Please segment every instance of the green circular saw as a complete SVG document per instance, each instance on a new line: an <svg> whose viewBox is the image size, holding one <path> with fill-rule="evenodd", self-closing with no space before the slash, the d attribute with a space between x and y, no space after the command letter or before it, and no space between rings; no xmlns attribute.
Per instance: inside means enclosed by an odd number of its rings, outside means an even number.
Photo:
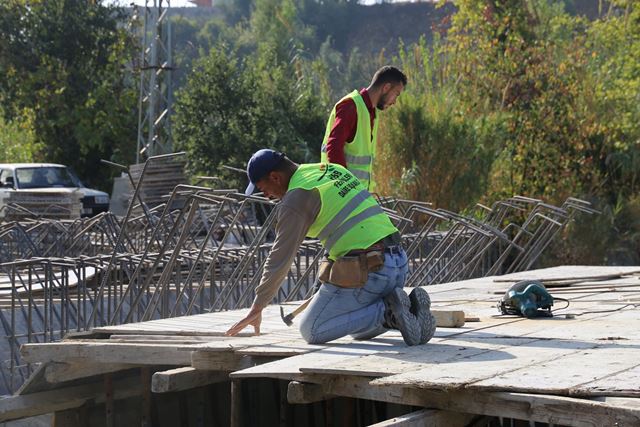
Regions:
<svg viewBox="0 0 640 427"><path fill-rule="evenodd" d="M551 307L554 303L554 299L549 293L540 281L532 280L526 280L514 284L504 295L498 306L502 314L506 314L523 316L528 318L541 317L552 317Z"/></svg>

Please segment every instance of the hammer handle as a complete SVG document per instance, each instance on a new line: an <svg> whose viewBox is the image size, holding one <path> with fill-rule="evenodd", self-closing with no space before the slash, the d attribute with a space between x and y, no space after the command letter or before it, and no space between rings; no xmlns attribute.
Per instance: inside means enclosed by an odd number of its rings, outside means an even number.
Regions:
<svg viewBox="0 0 640 427"><path fill-rule="evenodd" d="M310 297L298 307L288 315L291 319L292 319L302 312L302 311L306 309L306 308L309 304L313 298L314 297Z"/></svg>

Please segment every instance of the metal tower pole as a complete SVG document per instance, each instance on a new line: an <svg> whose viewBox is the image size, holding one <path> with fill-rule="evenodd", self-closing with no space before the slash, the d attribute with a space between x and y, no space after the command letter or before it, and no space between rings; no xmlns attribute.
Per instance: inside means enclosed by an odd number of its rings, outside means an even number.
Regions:
<svg viewBox="0 0 640 427"><path fill-rule="evenodd" d="M171 115L173 98L172 81L173 62L172 61L171 26L169 18L170 0L145 0L140 73L139 113L136 163L140 163L152 156L171 153L172 149Z"/></svg>

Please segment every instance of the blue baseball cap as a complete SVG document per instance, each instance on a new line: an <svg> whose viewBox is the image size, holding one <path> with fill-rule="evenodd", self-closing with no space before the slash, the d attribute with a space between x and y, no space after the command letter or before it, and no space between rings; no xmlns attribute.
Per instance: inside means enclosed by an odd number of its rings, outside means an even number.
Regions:
<svg viewBox="0 0 640 427"><path fill-rule="evenodd" d="M250 181L245 191L245 195L250 195L255 192L257 182L278 166L285 156L284 153L275 151L270 149L261 149L253 154L247 164L247 175Z"/></svg>

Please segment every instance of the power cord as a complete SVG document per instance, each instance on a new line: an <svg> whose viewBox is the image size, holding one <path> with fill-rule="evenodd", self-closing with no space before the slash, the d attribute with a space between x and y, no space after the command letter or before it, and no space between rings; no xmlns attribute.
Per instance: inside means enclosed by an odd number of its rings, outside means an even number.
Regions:
<svg viewBox="0 0 640 427"><path fill-rule="evenodd" d="M580 313L560 313L566 317L570 319L586 314L593 314L608 313L620 311L630 306L635 308L640 306L640 304L629 303L615 309L605 310L588 311ZM563 298L553 297L555 302L555 300L566 302L566 306L552 310L550 311L554 312L559 310L563 310L569 307L570 301Z"/></svg>

